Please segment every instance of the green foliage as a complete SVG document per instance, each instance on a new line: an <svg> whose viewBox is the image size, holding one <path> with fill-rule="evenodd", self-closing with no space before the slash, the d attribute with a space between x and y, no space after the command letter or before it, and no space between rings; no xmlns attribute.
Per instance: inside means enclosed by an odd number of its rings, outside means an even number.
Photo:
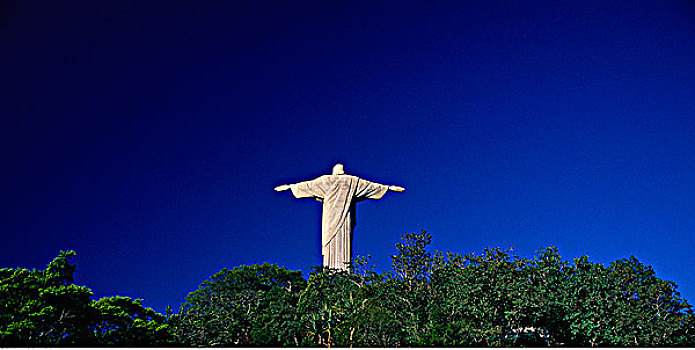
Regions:
<svg viewBox="0 0 695 350"><path fill-rule="evenodd" d="M6 268L0 270L0 346L143 346L167 344L170 338L164 317L141 305L141 301L125 297L105 298L96 301L92 299L93 293L89 288L73 284L76 266L72 261L77 254L73 251L63 251L43 270L12 269Z"/></svg>
<svg viewBox="0 0 695 350"><path fill-rule="evenodd" d="M110 345L122 347L127 346L144 346L165 345L171 343L172 338L169 332L169 327L164 316L156 312L152 309L143 307L140 299L133 300L129 297L115 296L116 297L103 298L91 303L91 307L96 311L96 323L93 329L100 345Z"/></svg>
<svg viewBox="0 0 695 350"><path fill-rule="evenodd" d="M392 267L395 274L399 277L405 280L420 280L428 278L432 268L433 262L432 254L427 251L427 246L431 243L432 235L423 230L418 233L407 233L400 236L404 243L396 243L397 255L392 255Z"/></svg>
<svg viewBox="0 0 695 350"><path fill-rule="evenodd" d="M298 273L269 264L245 266L219 272L189 296L180 313L172 316L171 326L179 341L188 345L303 346L375 346L384 347L407 346L695 346L695 332L692 308L679 296L674 283L657 278L652 268L632 257L605 265L590 262L585 255L570 262L563 260L555 247L542 249L531 259L521 258L498 248L484 250L480 255L433 252L426 250L433 237L425 231L403 234L403 242L397 244L391 273L377 273L367 265L367 259L358 257L347 272L318 267L313 270L306 281Z"/></svg>
<svg viewBox="0 0 695 350"><path fill-rule="evenodd" d="M224 269L201 284L199 289L189 294L179 313L171 316L170 322L176 339L180 342L196 346L225 346L262 344L272 346L297 345L300 340L294 337L297 333L295 329L297 316L296 309L300 291L307 285L300 272L292 271L266 263L262 265L240 266L230 270Z"/></svg>
<svg viewBox="0 0 695 350"><path fill-rule="evenodd" d="M346 272L316 266L305 280L300 271L292 271L268 263L225 269L213 275L188 296L177 314L167 310L167 318L142 305L141 300L118 296L94 300L90 288L74 284L74 251L61 252L44 270L0 269L0 346L159 346L163 345L218 346L399 347L404 346L560 346L583 347L606 346L695 346L695 321L691 305L681 298L674 283L659 279L652 268L632 257L607 264L591 263L586 255L566 262L555 247L541 249L533 258L523 258L498 248L488 248L478 255L427 251L433 236L425 231L403 234L392 258L392 271L377 274L366 258L357 257Z"/></svg>

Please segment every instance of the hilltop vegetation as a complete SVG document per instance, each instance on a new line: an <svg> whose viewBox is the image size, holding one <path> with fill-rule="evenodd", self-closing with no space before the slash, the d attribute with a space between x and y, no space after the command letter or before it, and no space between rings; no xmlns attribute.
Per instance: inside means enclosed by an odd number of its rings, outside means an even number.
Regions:
<svg viewBox="0 0 695 350"><path fill-rule="evenodd" d="M657 278L652 268L632 257L615 261L606 266L590 262L586 255L566 262L553 247L541 250L530 260L499 249L487 249L480 255L427 251L432 236L422 231L403 235L392 261L392 271L376 273L362 257L352 263L352 272L315 268L305 280L302 273L271 264L240 266L218 272L189 294L180 309L163 316L127 297L106 298L94 301L90 289L73 284L72 276L75 266L69 262L75 252L63 252L44 270L0 269L0 346L108 345L125 346L171 345L190 346L507 346L695 346L695 325L692 308L679 294L674 283Z"/></svg>
<svg viewBox="0 0 695 350"><path fill-rule="evenodd" d="M43 270L12 269L6 268L0 270L0 346L37 346L41 347L54 346L139 346L148 345L155 346L169 343L172 339L164 316L149 308L143 307L141 300L118 296L94 300L92 291L87 287L74 284L74 273L77 266L70 261L76 256L75 251L63 251Z"/></svg>

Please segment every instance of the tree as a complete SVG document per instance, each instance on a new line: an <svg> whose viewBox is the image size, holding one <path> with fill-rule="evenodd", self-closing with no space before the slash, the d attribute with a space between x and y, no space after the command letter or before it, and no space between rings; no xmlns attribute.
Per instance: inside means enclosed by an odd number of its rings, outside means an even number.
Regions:
<svg viewBox="0 0 695 350"><path fill-rule="evenodd" d="M652 268L640 262L634 257L614 261L607 267L589 262L587 256L582 256L568 267L565 280L567 288L563 321L567 325L562 338L557 338L568 345L589 346L692 346L694 343L692 307L678 294L675 283L657 278Z"/></svg>
<svg viewBox="0 0 695 350"><path fill-rule="evenodd" d="M106 298L95 301L91 289L74 284L74 273L77 265L71 262L77 254L73 251L63 251L43 270L14 269L6 268L0 269L0 346L91 346L108 345L131 346L147 346L167 344L170 338L164 316L142 306L141 300L124 297Z"/></svg>
<svg viewBox="0 0 695 350"><path fill-rule="evenodd" d="M173 338L169 331L169 327L164 316L151 309L142 306L142 300L120 296L101 298L90 305L97 312L96 322L93 328L99 345L106 346L130 347L135 346L152 346L173 344Z"/></svg>
<svg viewBox="0 0 695 350"><path fill-rule="evenodd" d="M586 256L575 259L572 263L562 260L555 247L542 249L533 260L523 259L498 249L487 249L479 256L471 254L462 257L449 253L450 259L434 271L432 279L434 307L432 317L437 328L430 333L430 344L445 346L473 345L478 346L504 346L539 345L584 347L593 346L690 346L694 345L692 308L676 292L674 283L656 278L652 268L641 263L634 257L613 262L609 267L590 262Z"/></svg>
<svg viewBox="0 0 695 350"><path fill-rule="evenodd" d="M320 267L315 267L309 278L307 286L300 294L297 308L300 315L298 322L303 341L302 346L383 346L394 346L403 345L402 340L407 334L403 325L403 320L395 310L406 307L393 284L388 284L388 275L376 273L373 266L368 267L368 258L358 257L350 264L350 272Z"/></svg>
<svg viewBox="0 0 695 350"><path fill-rule="evenodd" d="M270 346L299 345L301 339L295 327L295 321L298 316L295 310L300 291L305 287L306 283L299 271L291 271L273 264L265 263L261 265L241 266L231 269L223 269L202 283L198 289L188 295L178 314L171 315L170 323L177 341L194 346L206 346L263 345Z"/></svg>
<svg viewBox="0 0 695 350"><path fill-rule="evenodd" d="M350 265L349 271L315 267L305 281L300 271L292 271L270 264L243 266L222 270L200 285L199 289L190 294L178 314L171 315L170 325L179 343L197 346L373 346L386 347L411 346L695 346L695 325L692 308L678 293L674 283L657 278L652 268L633 257L616 261L606 265L590 262L586 255L570 261L562 259L556 247L543 248L530 258L523 258L499 248L485 248L481 254L428 251L433 236L423 231L404 234L393 255L392 271L376 273L366 258L358 257Z"/></svg>
<svg viewBox="0 0 695 350"><path fill-rule="evenodd" d="M434 293L431 282L431 277L437 266L441 265L443 257L438 251L434 255L427 250L427 246L431 243L432 235L423 230L417 233L408 233L401 235L402 243L396 243L397 254L392 256L392 278L383 286L390 291L386 294L392 294L404 304L397 309L401 311L400 318L404 321L401 325L405 333L400 341L401 345L428 345L431 331L434 326L431 316L437 304L433 301Z"/></svg>

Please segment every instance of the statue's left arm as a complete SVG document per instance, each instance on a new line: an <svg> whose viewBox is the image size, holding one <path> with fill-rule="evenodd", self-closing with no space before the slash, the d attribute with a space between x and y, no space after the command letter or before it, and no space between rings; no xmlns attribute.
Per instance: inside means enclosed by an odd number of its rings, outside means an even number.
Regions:
<svg viewBox="0 0 695 350"><path fill-rule="evenodd" d="M355 195L358 200L371 199L380 199L389 190L397 192L401 192L405 190L405 188L399 186L391 185L385 185L374 182L368 181L363 179L359 179L357 191Z"/></svg>
<svg viewBox="0 0 695 350"><path fill-rule="evenodd" d="M400 186L393 185L389 185L391 186L388 186L388 189L395 192L401 192L405 191L405 188Z"/></svg>

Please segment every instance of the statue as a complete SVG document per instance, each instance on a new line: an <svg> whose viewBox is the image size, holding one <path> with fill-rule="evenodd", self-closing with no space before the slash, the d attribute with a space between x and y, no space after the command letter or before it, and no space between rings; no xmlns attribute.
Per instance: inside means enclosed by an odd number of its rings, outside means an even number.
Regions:
<svg viewBox="0 0 695 350"><path fill-rule="evenodd" d="M295 198L314 198L323 203L322 224L322 245L323 265L330 268L347 269L347 262L352 261L352 232L355 224L354 207L357 202L369 199L379 199L389 190L401 193L405 188L393 185L389 186L372 182L350 175L345 174L343 165L337 163L333 168L332 175L324 175L312 180L298 183L276 186L275 191L291 190Z"/></svg>

